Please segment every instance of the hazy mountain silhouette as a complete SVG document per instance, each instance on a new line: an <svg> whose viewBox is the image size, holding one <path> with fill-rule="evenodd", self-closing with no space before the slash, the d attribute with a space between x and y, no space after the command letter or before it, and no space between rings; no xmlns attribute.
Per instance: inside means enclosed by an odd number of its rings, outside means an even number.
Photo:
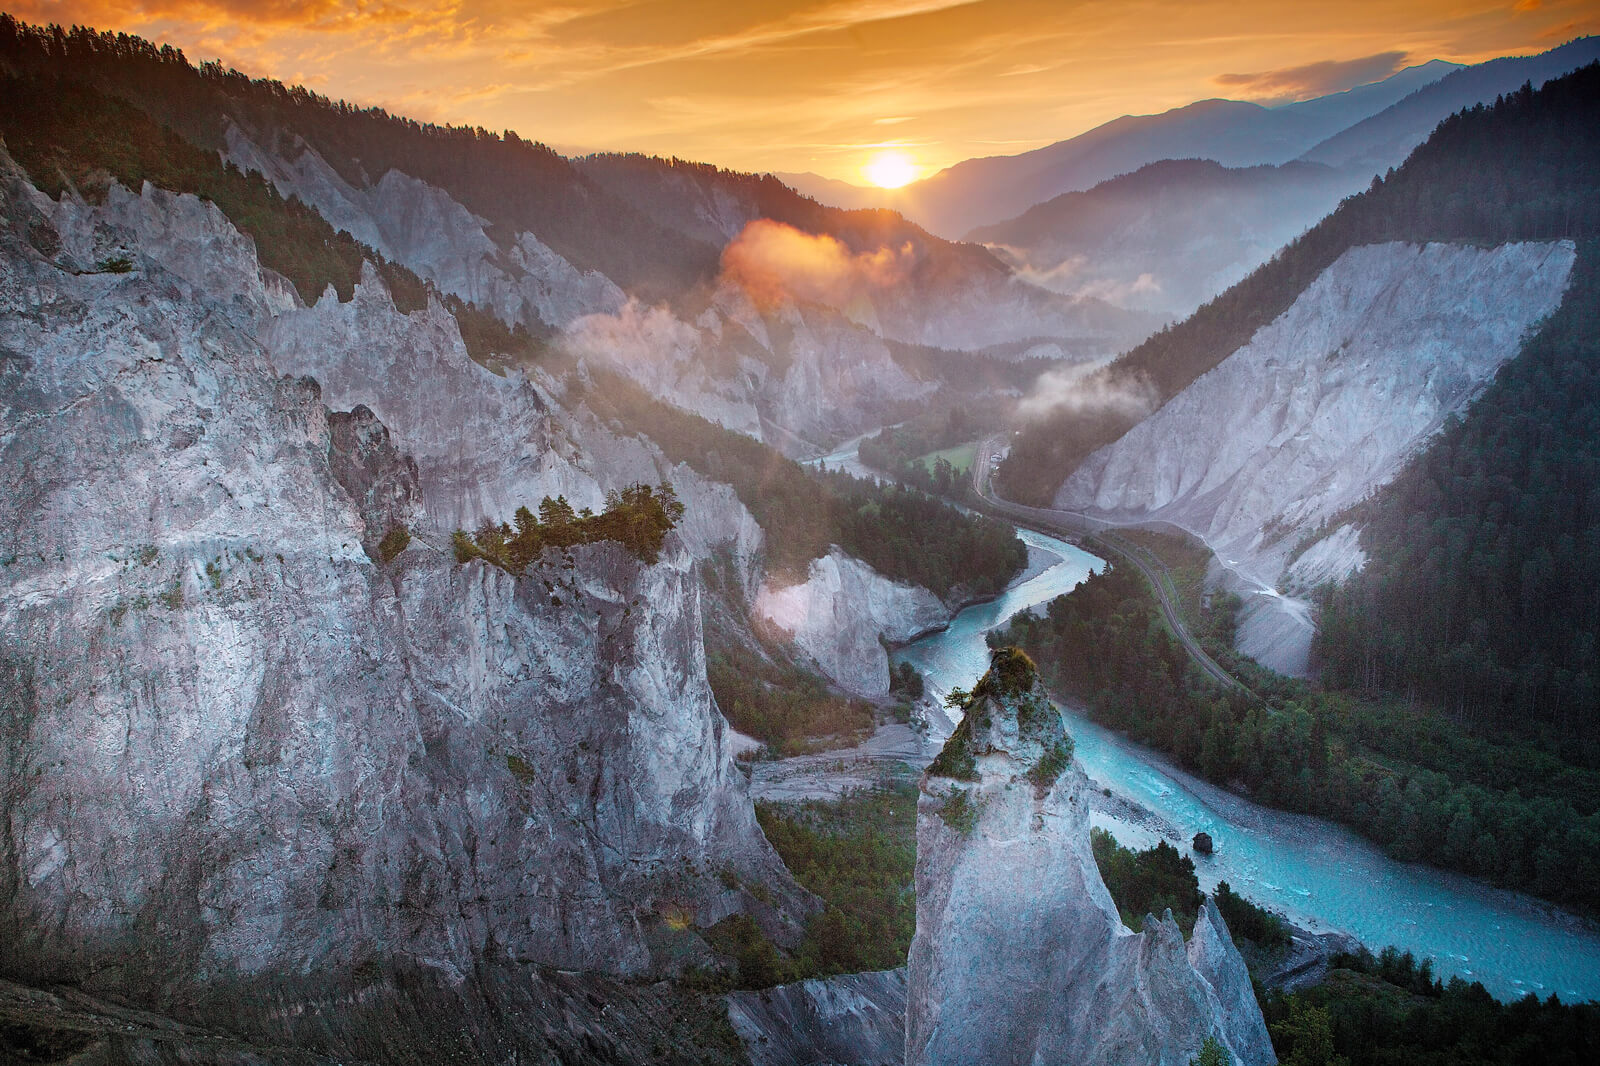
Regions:
<svg viewBox="0 0 1600 1066"><path fill-rule="evenodd" d="M1378 112L1456 69L1454 64L1435 61L1404 69L1387 79L1343 92L1279 107L1222 99L1203 100L1156 115L1125 116L1077 136L1027 153L967 160L898 191L862 189L856 202L847 203L850 186L809 175L783 175L784 179L801 191L841 206L885 206L894 208L938 235L956 237L976 226L997 222L1061 193L1086 189L1104 180L1162 159L1206 158L1234 167L1285 163L1339 131Z"/></svg>

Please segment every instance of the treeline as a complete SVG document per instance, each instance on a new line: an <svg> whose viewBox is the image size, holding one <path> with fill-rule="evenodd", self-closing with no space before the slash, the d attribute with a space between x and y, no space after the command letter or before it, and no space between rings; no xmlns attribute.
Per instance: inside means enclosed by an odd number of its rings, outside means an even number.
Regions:
<svg viewBox="0 0 1600 1066"><path fill-rule="evenodd" d="M1261 803L1341 821L1367 836L1396 858L1453 868L1554 900L1591 907L1600 903L1600 774L1569 766L1529 743L1492 740L1418 711L1368 704L1260 670L1245 675L1259 697L1223 689L1197 668L1169 634L1149 586L1132 567L1112 567L1050 603L1045 618L1023 613L990 640L1020 645L1033 655L1046 679L1060 691L1082 701L1093 718L1171 756L1185 768L1219 784L1245 788Z"/></svg>
<svg viewBox="0 0 1600 1066"><path fill-rule="evenodd" d="M733 961L731 971L687 973L687 983L711 991L764 987L814 977L897 968L905 964L915 927L916 787L904 786L847 793L836 802L805 801L799 804L756 803L756 815L766 837L800 884L821 898L825 908L811 918L800 946L786 955L764 937L754 921L742 914L723 920L702 933L710 946Z"/></svg>
<svg viewBox="0 0 1600 1066"><path fill-rule="evenodd" d="M260 263L289 279L304 302L312 305L331 285L341 302L352 298L364 260L374 264L400 312L425 308L431 288L411 271L391 262L344 231L335 231L317 212L295 199L286 200L259 175L242 173L126 102L107 95L86 84L33 77L0 77L0 133L10 154L43 192L56 198L69 186L93 201L104 197L108 177L137 193L145 182L172 192L192 194L215 204L234 226L254 240ZM514 357L535 352L538 341L523 328L509 329L491 314L455 297L444 297L472 357L486 364L496 356ZM54 257L58 248L38 249Z"/></svg>
<svg viewBox="0 0 1600 1066"><path fill-rule="evenodd" d="M1461 420L1453 420L1427 449L1361 510L1365 567L1342 586L1324 589L1314 653L1326 683L1367 693L1394 692L1445 708L1459 718L1506 727L1537 727L1569 758L1600 768L1600 580L1600 241L1583 243L1564 302Z"/></svg>
<svg viewBox="0 0 1600 1066"><path fill-rule="evenodd" d="M821 677L795 666L766 658L735 640L713 641L708 633L705 670L719 708L737 730L764 743L772 755L787 756L815 748L818 738L833 738L840 744L856 743L870 735L874 725L874 712L870 703L837 694Z"/></svg>
<svg viewBox="0 0 1600 1066"><path fill-rule="evenodd" d="M51 81L84 82L135 105L204 149L219 149L230 118L271 147L299 135L357 188L375 183L392 168L447 190L470 210L495 224L491 235L508 246L519 232L530 231L579 268L597 269L645 299L665 298L717 273L718 249L658 224L594 184L552 149L507 132L419 123L376 108L362 108L270 79L254 79L216 63L190 64L181 51L125 34L100 33L88 28L36 27L0 14L0 65Z"/></svg>
<svg viewBox="0 0 1600 1066"><path fill-rule="evenodd" d="M1276 319L1315 278L1350 247L1389 241L1461 241L1496 243L1515 240L1588 239L1600 237L1600 65L1593 64L1533 91L1530 85L1490 106L1477 106L1446 119L1400 168L1374 180L1368 191L1346 199L1331 215L1276 254L1272 259L1183 322L1160 331L1101 371L1099 383L1116 392L1133 387L1152 389L1162 403L1249 341L1258 329ZM1001 491L1020 502L1046 506L1063 480L1094 450L1122 436L1139 418L1110 410L1087 413L1062 411L1024 429L998 474Z"/></svg>
<svg viewBox="0 0 1600 1066"><path fill-rule="evenodd" d="M1099 872L1119 911L1124 925L1136 931L1142 929L1145 915L1161 916L1169 908L1186 936L1190 935L1204 897L1199 889L1193 861L1164 840L1145 850L1136 852L1121 845L1109 831L1096 827L1091 829L1091 847Z"/></svg>
<svg viewBox="0 0 1600 1066"><path fill-rule="evenodd" d="M766 532L769 562L798 577L833 544L891 578L921 585L941 596L994 594L1026 565L1027 549L1006 524L975 515L966 515L921 492L852 477L841 472L813 473L762 443L648 396L639 386L619 376L596 374L584 400L600 417L613 418L656 443L672 461L685 463L707 477L730 484Z"/></svg>
<svg viewBox="0 0 1600 1066"><path fill-rule="evenodd" d="M1124 924L1131 929L1141 929L1146 914L1160 917L1169 907L1185 936L1191 935L1203 899L1192 859L1164 840L1139 852L1122 846L1109 831L1096 827L1091 829L1091 845L1096 864ZM1234 893L1225 881L1219 883L1214 898L1233 938L1247 938L1265 950L1277 949L1289 943L1288 928L1281 917Z"/></svg>
<svg viewBox="0 0 1600 1066"><path fill-rule="evenodd" d="M1278 1059L1287 1066L1583 1066L1600 1058L1600 1003L1561 1004L1554 995L1543 1001L1531 994L1509 1005L1495 1000L1478 981L1469 983L1457 976L1443 983L1432 975L1431 966L1391 947L1375 957L1369 951L1334 956L1323 982L1294 994L1271 993L1261 1000Z"/></svg>
<svg viewBox="0 0 1600 1066"><path fill-rule="evenodd" d="M847 793L836 803L809 801L796 805L757 803L756 815L766 836L800 884L822 898L826 908L812 919L795 960L794 976L805 977L889 969L904 965L915 928L916 788L910 784L894 788Z"/></svg>
<svg viewBox="0 0 1600 1066"><path fill-rule="evenodd" d="M974 420L962 407L953 407L941 416L914 419L902 425L887 427L860 442L857 454L863 464L886 473L901 482L938 495L964 498L970 486L965 470L959 470L946 458L937 456L931 467L922 458L928 454L970 441L980 432Z"/></svg>
<svg viewBox="0 0 1600 1066"><path fill-rule="evenodd" d="M517 508L513 524L487 521L473 534L457 529L453 537L456 559L460 564L479 558L514 574L521 574L548 547L565 548L602 541L618 542L646 564L656 563L667 534L673 529L685 510L669 483L653 487L637 484L607 494L606 510L596 516L588 507L576 513L564 497L542 499L537 517L525 506Z"/></svg>

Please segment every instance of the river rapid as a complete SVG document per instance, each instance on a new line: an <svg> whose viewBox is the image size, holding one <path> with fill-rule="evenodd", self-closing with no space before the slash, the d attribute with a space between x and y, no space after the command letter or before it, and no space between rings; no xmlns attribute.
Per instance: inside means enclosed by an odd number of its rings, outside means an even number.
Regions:
<svg viewBox="0 0 1600 1066"><path fill-rule="evenodd" d="M1094 782L1125 802L1102 804L1094 819L1129 846L1144 847L1164 837L1192 855L1202 887L1209 890L1220 880L1309 930L1343 930L1374 949L1391 944L1433 961L1436 974L1480 981L1500 999L1557 994L1564 1002L1600 998L1600 926L1533 899L1429 867L1396 862L1347 829L1325 821L1265 808L1190 776L1160 756L1094 724L1069 705L1061 708L1076 743L1076 756ZM947 628L897 651L894 660L914 663L936 695L974 684L988 664L985 635L1018 612L1050 602L1105 565L1101 560L1059 539L1019 529L1033 557L1054 556L1054 562L992 601L964 609ZM1191 853L1186 843L1202 829L1213 837L1216 850L1209 858Z"/></svg>

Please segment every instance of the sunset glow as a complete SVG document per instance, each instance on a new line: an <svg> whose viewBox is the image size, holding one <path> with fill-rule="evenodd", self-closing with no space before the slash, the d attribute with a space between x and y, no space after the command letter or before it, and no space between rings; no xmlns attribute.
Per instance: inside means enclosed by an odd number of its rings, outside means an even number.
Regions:
<svg viewBox="0 0 1600 1066"><path fill-rule="evenodd" d="M1071 136L1122 115L1154 113L1211 97L1277 102L1341 90L1434 58L1465 62L1538 52L1600 28L1600 9L1590 0L1313 0L1293 6L1259 0L1197 0L1182 4L1142 0L1108 6L1076 0L783 0L734 6L715 0L406 0L270 0L14 0L3 6L20 19L135 33L182 48L192 61L218 58L241 69L425 120L513 130L570 154L611 149L670 155L755 171L810 171L859 183L886 131L915 149L919 178L968 157L1013 154Z"/></svg>
<svg viewBox="0 0 1600 1066"><path fill-rule="evenodd" d="M892 189L902 187L919 177L919 168L902 153L894 151L885 151L877 154L862 168L863 175L869 183L881 188Z"/></svg>

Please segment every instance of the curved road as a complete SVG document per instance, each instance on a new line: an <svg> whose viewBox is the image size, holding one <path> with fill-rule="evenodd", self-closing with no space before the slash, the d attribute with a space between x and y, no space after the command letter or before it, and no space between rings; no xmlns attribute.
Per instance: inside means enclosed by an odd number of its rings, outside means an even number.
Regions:
<svg viewBox="0 0 1600 1066"><path fill-rule="evenodd" d="M1077 512L1030 507L1001 499L993 493L990 484L992 458L1005 443L1000 437L981 441L972 468L973 487L979 498L999 515L1045 534L1092 540L1094 544L1134 566L1146 577L1156 594L1168 626L1191 657L1207 674L1226 687L1248 692L1244 686L1207 654L1189 631L1167 589L1165 568L1145 560L1146 553L1117 535L1109 523Z"/></svg>

